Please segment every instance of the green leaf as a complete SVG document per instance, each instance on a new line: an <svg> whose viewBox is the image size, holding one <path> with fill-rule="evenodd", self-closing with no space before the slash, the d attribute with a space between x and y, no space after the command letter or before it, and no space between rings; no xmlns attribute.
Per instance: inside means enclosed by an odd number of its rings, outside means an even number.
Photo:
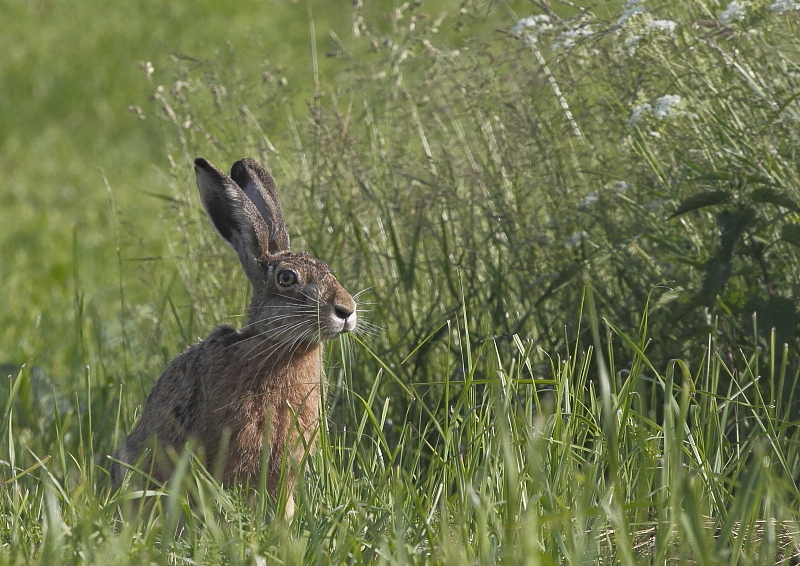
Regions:
<svg viewBox="0 0 800 566"><path fill-rule="evenodd" d="M786 194L780 191L770 188L758 188L750 193L750 200L754 202L774 204L786 208L793 210L797 210L798 206L796 202Z"/></svg>
<svg viewBox="0 0 800 566"><path fill-rule="evenodd" d="M731 200L731 195L728 191L719 190L715 191L703 191L688 198L681 202L676 211L672 214L670 219L690 211L714 205L725 204Z"/></svg>
<svg viewBox="0 0 800 566"><path fill-rule="evenodd" d="M141 193L151 197L173 203L182 205L186 205L187 203L186 201L181 199L172 197L172 196L160 193L143 190L142 189Z"/></svg>
<svg viewBox="0 0 800 566"><path fill-rule="evenodd" d="M780 239L790 243L796 246L800 247L800 224L793 223L789 224L786 224L782 227Z"/></svg>
<svg viewBox="0 0 800 566"><path fill-rule="evenodd" d="M729 259L733 252L734 247L744 232L755 220L755 211L751 208L747 208L736 210L724 210L717 215L717 221L720 231L720 240L717 255Z"/></svg>
<svg viewBox="0 0 800 566"><path fill-rule="evenodd" d="M732 269L732 262L730 256L725 256L715 255L706 262L705 267L705 275L700 293L700 297L705 305L710 306L713 302L730 277Z"/></svg>
<svg viewBox="0 0 800 566"><path fill-rule="evenodd" d="M748 183L753 184L762 184L774 186L780 186L773 181L770 177L763 175L755 174L757 175L750 175L744 176L744 180Z"/></svg>
<svg viewBox="0 0 800 566"><path fill-rule="evenodd" d="M744 175L737 173L733 173L725 171L715 171L717 172L704 173L700 174L692 179L696 181L719 181L732 182L737 185L752 184L764 184L777 186L771 178L767 176L759 174L749 175Z"/></svg>

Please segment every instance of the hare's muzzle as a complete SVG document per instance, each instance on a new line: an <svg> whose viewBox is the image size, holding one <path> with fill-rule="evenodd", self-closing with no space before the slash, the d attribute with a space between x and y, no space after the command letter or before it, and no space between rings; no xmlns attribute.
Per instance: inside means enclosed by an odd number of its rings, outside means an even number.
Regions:
<svg viewBox="0 0 800 566"><path fill-rule="evenodd" d="M354 301L353 304L345 306L339 305L334 305L334 317L336 326L341 326L340 332L351 332L355 329L357 322L357 315Z"/></svg>

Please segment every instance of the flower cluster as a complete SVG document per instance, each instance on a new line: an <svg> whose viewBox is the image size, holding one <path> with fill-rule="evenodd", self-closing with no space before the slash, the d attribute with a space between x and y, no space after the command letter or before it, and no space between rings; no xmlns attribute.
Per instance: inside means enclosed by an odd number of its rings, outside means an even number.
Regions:
<svg viewBox="0 0 800 566"><path fill-rule="evenodd" d="M734 21L743 19L746 14L745 6L736 0L732 0L727 6L725 10L718 15L718 22L728 25Z"/></svg>
<svg viewBox="0 0 800 566"><path fill-rule="evenodd" d="M512 33L523 36L524 40L529 44L533 44L537 43L539 34L553 28L550 18L546 15L533 15L528 17L520 19L512 29Z"/></svg>
<svg viewBox="0 0 800 566"><path fill-rule="evenodd" d="M646 102L636 106L632 109L631 115L627 122L630 127L634 126L644 115L652 113L654 117L660 120L664 120L673 113L673 109L680 105L682 101L681 95L668 95L657 98L653 105Z"/></svg>
<svg viewBox="0 0 800 566"><path fill-rule="evenodd" d="M788 11L800 10L800 0L776 0L769 8L770 10L781 14Z"/></svg>
<svg viewBox="0 0 800 566"><path fill-rule="evenodd" d="M617 21L618 24L625 24L629 20L635 16L646 12L645 8L642 5L645 0L627 0L622 9L623 10Z"/></svg>
<svg viewBox="0 0 800 566"><path fill-rule="evenodd" d="M654 20L649 22L646 29L649 31L664 32L671 35L673 34L678 24L676 22L669 20Z"/></svg>
<svg viewBox="0 0 800 566"><path fill-rule="evenodd" d="M663 120L669 115L672 109L680 104L682 99L679 95L664 95L656 100L653 109L653 113L656 118Z"/></svg>
<svg viewBox="0 0 800 566"><path fill-rule="evenodd" d="M675 21L663 19L652 19L643 6L644 0L628 0L623 6L622 11L616 22L620 27L619 33L625 28L629 33L625 44L629 55L633 55L642 40L646 37L657 34L665 34L670 37L674 35L675 30L679 24Z"/></svg>
<svg viewBox="0 0 800 566"><path fill-rule="evenodd" d="M558 38L560 41L553 45L553 49L562 48L569 52L575 45L578 41L584 38L592 36L595 33L591 25L583 25L571 28L559 34Z"/></svg>

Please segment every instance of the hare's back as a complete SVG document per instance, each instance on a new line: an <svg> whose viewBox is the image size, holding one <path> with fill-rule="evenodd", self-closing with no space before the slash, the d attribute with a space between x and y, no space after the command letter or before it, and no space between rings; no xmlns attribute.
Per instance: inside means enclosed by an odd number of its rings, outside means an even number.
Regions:
<svg viewBox="0 0 800 566"><path fill-rule="evenodd" d="M214 329L207 338L189 347L172 360L151 390L147 398L141 420L130 436L129 441L135 444L152 436L158 437L160 443L176 446L181 446L189 435L195 434L198 426L205 419L208 382L214 380L214 376L220 372L220 368L229 366L230 346L235 344L238 333L231 325L223 325Z"/></svg>

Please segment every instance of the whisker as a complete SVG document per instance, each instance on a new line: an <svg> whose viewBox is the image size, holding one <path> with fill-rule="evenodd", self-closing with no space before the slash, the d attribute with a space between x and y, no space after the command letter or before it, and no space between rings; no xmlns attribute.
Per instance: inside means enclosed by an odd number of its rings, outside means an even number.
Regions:
<svg viewBox="0 0 800 566"><path fill-rule="evenodd" d="M301 301L297 300L296 304L282 305L271 305L267 308L271 309L290 309L294 310L300 307L296 306L298 305L310 308L314 308L315 305L310 305L305 301Z"/></svg>
<svg viewBox="0 0 800 566"><path fill-rule="evenodd" d="M357 292L353 295L352 294L353 299L357 299L358 297L364 293L373 289L374 289L374 286L369 286Z"/></svg>
<svg viewBox="0 0 800 566"><path fill-rule="evenodd" d="M238 346L245 342L258 338L264 338L260 341L266 341L268 339L263 337L269 334L274 334L279 332L276 332L292 326L293 325L288 323L275 327L269 328L252 336L245 338L234 343L226 347L225 349ZM245 355L249 354L252 350L259 346L257 342L250 351L248 351Z"/></svg>
<svg viewBox="0 0 800 566"><path fill-rule="evenodd" d="M274 341L273 352L279 347L285 344L293 342L289 340L280 340L275 342ZM254 359L262 352L258 352L249 359ZM258 345L258 344L252 348L248 351L246 355L253 351ZM293 340L297 340L297 337L294 337Z"/></svg>
<svg viewBox="0 0 800 566"><path fill-rule="evenodd" d="M312 315L316 315L316 309L299 310L293 307L291 314L280 313L267 316L254 321L247 324L240 329L240 332L262 323L270 321L280 317L296 316L296 317Z"/></svg>
<svg viewBox="0 0 800 566"><path fill-rule="evenodd" d="M380 333L374 330L369 330L366 329L355 332L354 334L360 337L365 337L371 339L377 339L380 335Z"/></svg>
<svg viewBox="0 0 800 566"><path fill-rule="evenodd" d="M290 342L285 342L281 344L284 347L275 350L276 355L271 357L273 357L273 363L267 372L271 374L274 373L277 363L282 359L286 359L288 366L294 354L303 342L304 337L308 331L306 331L297 336ZM265 364L269 360L266 357L259 366L255 374L254 375L253 382Z"/></svg>
<svg viewBox="0 0 800 566"><path fill-rule="evenodd" d="M251 387L260 373L265 364L272 358L272 364L267 373L274 374L278 362L285 359L287 368L291 361L291 356L283 356L291 347L292 343L282 342L276 344L271 350L269 355L265 357L256 370L253 375L253 378L251 382Z"/></svg>

